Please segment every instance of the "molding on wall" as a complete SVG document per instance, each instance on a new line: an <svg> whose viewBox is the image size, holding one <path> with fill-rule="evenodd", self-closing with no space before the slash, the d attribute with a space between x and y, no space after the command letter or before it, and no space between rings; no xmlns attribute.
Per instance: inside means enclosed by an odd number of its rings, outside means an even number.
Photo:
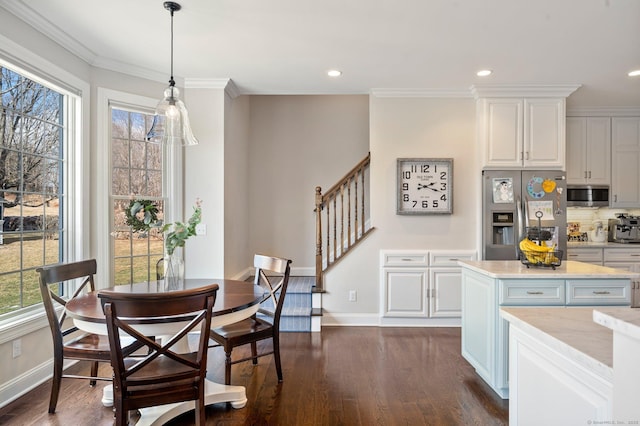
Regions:
<svg viewBox="0 0 640 426"><path fill-rule="evenodd" d="M530 84L528 85L475 85L470 88L471 92L476 99L481 98L519 97L567 97L572 93L581 87L581 84L560 84L554 85Z"/></svg>
<svg viewBox="0 0 640 426"><path fill-rule="evenodd" d="M24 395L52 377L53 365L53 358L45 363L41 364L13 379L0 385L0 407L3 407ZM63 368L67 368L70 364L65 363Z"/></svg>
<svg viewBox="0 0 640 426"><path fill-rule="evenodd" d="M640 116L640 107L583 107L579 108L575 108L567 109L566 116L569 117L621 117L628 116L635 117Z"/></svg>

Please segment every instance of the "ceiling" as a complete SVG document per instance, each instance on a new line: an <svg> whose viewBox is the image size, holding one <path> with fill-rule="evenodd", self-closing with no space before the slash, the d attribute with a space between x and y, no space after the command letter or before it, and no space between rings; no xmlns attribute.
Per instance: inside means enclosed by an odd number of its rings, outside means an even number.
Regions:
<svg viewBox="0 0 640 426"><path fill-rule="evenodd" d="M175 74L178 79L231 79L240 94L366 94L378 89L389 92L434 92L466 94L472 85L582 85L569 99L569 105L584 107L640 107L640 77L628 77L627 72L640 68L640 1L629 0L280 0L177 0L183 7L174 16ZM170 17L161 0L0 0L0 6L27 22L92 65L161 81L168 81L170 50ZM484 78L476 77L476 70L490 68L494 74ZM329 78L326 73L334 68L344 72L340 78Z"/></svg>

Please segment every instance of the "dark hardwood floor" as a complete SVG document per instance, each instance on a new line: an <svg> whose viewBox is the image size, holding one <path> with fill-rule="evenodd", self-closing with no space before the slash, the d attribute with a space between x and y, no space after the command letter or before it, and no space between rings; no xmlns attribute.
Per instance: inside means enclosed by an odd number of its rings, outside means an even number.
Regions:
<svg viewBox="0 0 640 426"><path fill-rule="evenodd" d="M257 368L249 362L232 366L232 384L246 386L248 402L243 409L234 409L226 404L218 404L207 407L207 425L368 425L508 425L508 400L502 400L478 377L473 369L460 355L460 328L386 328L364 327L324 327L321 333L281 333L281 345L284 381L278 385L272 356L260 358ZM85 426L113 424L112 411L100 404L103 382L92 388L84 381L66 379L63 383L56 414L47 414L50 381L0 410L0 425L28 425ZM210 352L208 378L224 382L223 351L218 347ZM192 411L172 420L168 426L193 425L194 416ZM238 355L247 351L240 347Z"/></svg>

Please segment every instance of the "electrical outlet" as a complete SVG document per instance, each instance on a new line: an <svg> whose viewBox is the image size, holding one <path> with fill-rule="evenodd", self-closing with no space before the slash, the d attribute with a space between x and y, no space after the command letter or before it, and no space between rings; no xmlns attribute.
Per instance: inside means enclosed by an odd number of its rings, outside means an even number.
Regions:
<svg viewBox="0 0 640 426"><path fill-rule="evenodd" d="M17 339L12 342L12 354L13 358L16 358L20 356L21 354L21 339Z"/></svg>
<svg viewBox="0 0 640 426"><path fill-rule="evenodd" d="M348 300L351 302L355 302L357 299L357 291L355 290L351 290L349 291Z"/></svg>
<svg viewBox="0 0 640 426"><path fill-rule="evenodd" d="M197 224L195 229L196 233L197 236L206 235L206 224L200 223L201 224Z"/></svg>

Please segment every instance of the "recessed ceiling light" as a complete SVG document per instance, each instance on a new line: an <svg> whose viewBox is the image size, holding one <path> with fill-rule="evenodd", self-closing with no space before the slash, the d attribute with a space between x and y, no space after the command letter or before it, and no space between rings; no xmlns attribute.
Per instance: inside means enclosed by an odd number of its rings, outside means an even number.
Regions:
<svg viewBox="0 0 640 426"><path fill-rule="evenodd" d="M327 73L328 76L333 77L337 77L341 76L342 72L338 70L329 70Z"/></svg>
<svg viewBox="0 0 640 426"><path fill-rule="evenodd" d="M492 70L486 69L482 70L479 70L476 74L478 75L476 76L483 77L488 76L492 74Z"/></svg>
<svg viewBox="0 0 640 426"><path fill-rule="evenodd" d="M633 77L640 76L640 70L633 70L628 73L628 76Z"/></svg>

